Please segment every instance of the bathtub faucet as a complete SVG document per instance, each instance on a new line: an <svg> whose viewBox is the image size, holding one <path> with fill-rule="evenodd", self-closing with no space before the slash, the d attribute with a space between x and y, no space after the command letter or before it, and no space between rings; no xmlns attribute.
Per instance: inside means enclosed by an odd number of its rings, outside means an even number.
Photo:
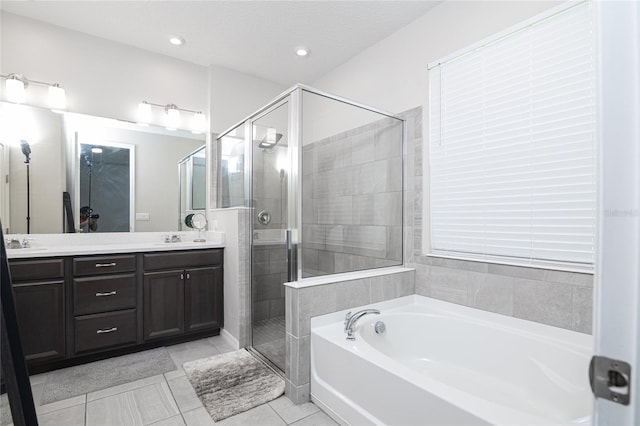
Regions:
<svg viewBox="0 0 640 426"><path fill-rule="evenodd" d="M359 319L364 316L370 314L380 314L380 311L376 309L364 309L353 314L353 316L350 311L346 315L344 324L345 324L344 332L347 333L347 340L351 341L355 340L354 332L354 328Z"/></svg>

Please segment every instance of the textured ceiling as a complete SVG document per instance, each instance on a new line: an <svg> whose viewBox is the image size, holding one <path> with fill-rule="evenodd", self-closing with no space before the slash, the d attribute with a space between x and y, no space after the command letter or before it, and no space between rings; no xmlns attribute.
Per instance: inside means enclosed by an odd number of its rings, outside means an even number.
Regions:
<svg viewBox="0 0 640 426"><path fill-rule="evenodd" d="M264 78L288 86L298 82L311 83L332 69L421 16L438 2L434 1L171 1L5 1L0 3L2 10L78 31L206 66L215 64ZM179 47L168 44L169 35L178 35L186 39L186 44ZM311 53L302 59L294 54L296 46L307 46Z"/></svg>

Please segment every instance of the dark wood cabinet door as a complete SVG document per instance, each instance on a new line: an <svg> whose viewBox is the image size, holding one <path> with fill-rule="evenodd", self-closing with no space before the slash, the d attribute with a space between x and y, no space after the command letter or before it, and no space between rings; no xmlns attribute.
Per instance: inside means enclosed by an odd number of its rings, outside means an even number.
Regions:
<svg viewBox="0 0 640 426"><path fill-rule="evenodd" d="M143 288L144 322L144 339L148 340L176 335L184 332L184 271L178 271L144 273Z"/></svg>
<svg viewBox="0 0 640 426"><path fill-rule="evenodd" d="M64 358L65 354L65 332L64 327L65 321L64 298L64 281L46 281L26 283L16 283L13 287L15 299L17 317L25 358L30 363L36 363Z"/></svg>
<svg viewBox="0 0 640 426"><path fill-rule="evenodd" d="M206 267L202 268L186 269L185 274L185 331L189 332L207 329L219 328L223 326L223 279L221 267Z"/></svg>

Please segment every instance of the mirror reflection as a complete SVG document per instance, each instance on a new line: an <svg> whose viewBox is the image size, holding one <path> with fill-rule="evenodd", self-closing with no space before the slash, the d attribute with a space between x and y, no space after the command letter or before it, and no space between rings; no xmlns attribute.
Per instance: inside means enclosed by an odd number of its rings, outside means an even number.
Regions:
<svg viewBox="0 0 640 426"><path fill-rule="evenodd" d="M188 218L192 217L194 213L206 211L206 163L205 146L202 146L181 160L179 164L180 190L180 230L187 230L190 228Z"/></svg>
<svg viewBox="0 0 640 426"><path fill-rule="evenodd" d="M72 113L59 114L44 108L0 102L0 218L4 232L14 234L27 233L27 222L31 233L64 233L63 193L68 191L75 232L158 231L180 231L180 184L174 168L184 157L202 147L206 135L180 130L172 131L156 126L143 126L117 120ZM194 173L198 182L194 187L201 188L206 180L198 170L204 171L204 149L195 163ZM22 140L30 146L29 183L27 187L27 165L21 147ZM192 195L195 205L204 204L205 194L195 196L195 189Z"/></svg>
<svg viewBox="0 0 640 426"><path fill-rule="evenodd" d="M80 218L79 227L82 232L128 232L130 228L131 197L130 188L133 177L132 170L134 146L115 146L84 144L80 144L80 167L79 176Z"/></svg>

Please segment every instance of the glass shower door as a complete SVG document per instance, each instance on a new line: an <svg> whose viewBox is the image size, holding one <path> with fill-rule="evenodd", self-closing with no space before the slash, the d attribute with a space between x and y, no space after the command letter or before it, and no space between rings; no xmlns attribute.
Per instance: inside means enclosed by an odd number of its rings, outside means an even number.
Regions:
<svg viewBox="0 0 640 426"><path fill-rule="evenodd" d="M251 305L252 311L252 347L284 372L285 366L285 298L284 283L288 281L288 268L286 238L288 222L289 137L289 102L285 101L276 105L252 122L252 179L251 183L252 231Z"/></svg>

